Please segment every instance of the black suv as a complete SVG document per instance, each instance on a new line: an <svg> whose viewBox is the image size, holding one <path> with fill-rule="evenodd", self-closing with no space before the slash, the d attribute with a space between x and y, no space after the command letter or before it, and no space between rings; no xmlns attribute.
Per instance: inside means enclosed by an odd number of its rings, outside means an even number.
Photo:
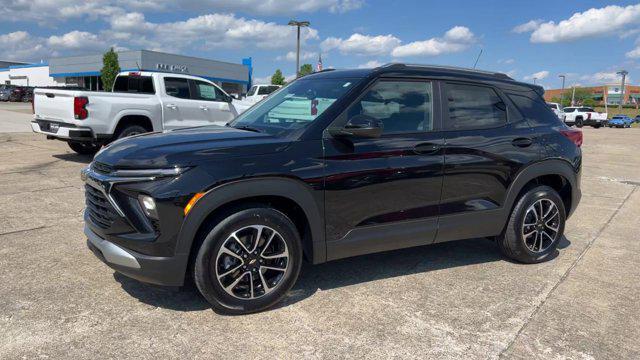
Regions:
<svg viewBox="0 0 640 360"><path fill-rule="evenodd" d="M303 259L315 264L351 256L469 238L492 237L506 256L519 262L534 263L550 258L561 240L566 219L579 204L582 132L566 127L543 102L541 87L517 82L503 74L456 68L393 64L372 69L323 71L296 80L253 107L224 127L210 126L141 135L119 140L102 149L81 175L86 182L85 231L90 249L112 268L135 279L160 285L181 286L190 278L218 312L238 314L259 311L277 303L296 282Z"/></svg>

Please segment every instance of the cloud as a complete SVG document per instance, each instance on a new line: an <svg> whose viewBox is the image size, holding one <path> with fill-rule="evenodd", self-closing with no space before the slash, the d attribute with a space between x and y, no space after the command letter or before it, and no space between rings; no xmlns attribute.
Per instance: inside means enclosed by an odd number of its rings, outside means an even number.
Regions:
<svg viewBox="0 0 640 360"><path fill-rule="evenodd" d="M381 62L376 60L372 60L365 63L359 65L358 68L375 68L383 65L384 63Z"/></svg>
<svg viewBox="0 0 640 360"><path fill-rule="evenodd" d="M640 46L639 46L634 49L630 51L626 52L626 54L625 54L627 58L635 59L639 59L640 57Z"/></svg>
<svg viewBox="0 0 640 360"><path fill-rule="evenodd" d="M621 76L615 71L603 71L592 74L580 75L579 79L586 83L594 85L602 85L608 83L619 84L621 81ZM632 83L632 78L627 75L626 79L626 83L628 84Z"/></svg>
<svg viewBox="0 0 640 360"><path fill-rule="evenodd" d="M615 34L625 30L631 25L640 24L640 4L623 7L612 5L601 8L592 8L586 11L573 14L569 19L563 20L557 23L553 21L545 22L540 22L534 20L513 29L517 32L527 32L532 31L530 38L531 43L551 43L571 41L589 37Z"/></svg>
<svg viewBox="0 0 640 360"><path fill-rule="evenodd" d="M546 70L543 70L524 77L524 80L534 80L532 79L541 80L547 78L550 74L550 72Z"/></svg>
<svg viewBox="0 0 640 360"><path fill-rule="evenodd" d="M315 52L302 51L300 55L300 59L301 61L306 60L317 59L319 55ZM296 59L296 52L294 51L290 51L284 56L280 56L276 57L276 60L280 61L284 60L291 61L295 61Z"/></svg>
<svg viewBox="0 0 640 360"><path fill-rule="evenodd" d="M511 64L515 63L515 59L511 58L507 59L500 59L496 62L499 64Z"/></svg>
<svg viewBox="0 0 640 360"><path fill-rule="evenodd" d="M92 33L79 31L73 31L62 35L63 36L52 36L47 39L47 44L53 48L72 49L87 49L88 46L98 49L103 49L107 47L106 43L101 40L98 36Z"/></svg>
<svg viewBox="0 0 640 360"><path fill-rule="evenodd" d="M66 55L73 55L86 52L87 50L96 51L102 51L108 47L107 43L94 34L86 32L76 31L69 32L58 36L51 36L47 38L35 36L25 31L17 31L5 34L0 34L0 58L11 60L24 61L35 61L60 56L64 53Z"/></svg>
<svg viewBox="0 0 640 360"><path fill-rule="evenodd" d="M221 12L240 12L248 14L275 15L309 13L320 11L328 11L334 13L343 13L361 8L364 4L364 0L240 0L236 1L220 0L162 0L158 1L146 0L93 0L81 2L74 0L8 0L3 0L0 9L0 14L3 19L10 21L33 21L43 24L53 24L62 23L70 19L85 19L96 20L117 15L122 16L131 12L142 11L165 12L169 13L178 10L188 10L199 13L211 11L211 9Z"/></svg>
<svg viewBox="0 0 640 360"><path fill-rule="evenodd" d="M398 46L394 48L391 54L395 57L420 56L434 56L449 53L453 53L463 51L476 41L475 35L471 32L469 28L462 26L456 26L446 32L444 36L440 38L432 38L422 41L417 41L404 45Z"/></svg>
<svg viewBox="0 0 640 360"><path fill-rule="evenodd" d="M529 22L522 24L521 24L517 26L512 29L512 32L516 33L520 33L531 32L539 28L540 24L544 21L540 20L530 20Z"/></svg>
<svg viewBox="0 0 640 360"><path fill-rule="evenodd" d="M325 51L329 51L335 49L339 50L343 54L372 55L378 55L387 54L401 43L400 39L390 34L386 35L371 36L355 33L346 39L331 37L324 40L319 46Z"/></svg>

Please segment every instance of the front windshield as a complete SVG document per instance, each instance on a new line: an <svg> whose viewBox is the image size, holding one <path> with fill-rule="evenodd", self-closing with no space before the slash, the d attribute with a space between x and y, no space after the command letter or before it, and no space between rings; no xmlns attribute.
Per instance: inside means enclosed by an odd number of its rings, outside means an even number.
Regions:
<svg viewBox="0 0 640 360"><path fill-rule="evenodd" d="M356 83L355 79L303 79L295 81L275 92L264 100L251 108L232 121L229 126L240 128L244 127L278 136L285 136L310 124Z"/></svg>

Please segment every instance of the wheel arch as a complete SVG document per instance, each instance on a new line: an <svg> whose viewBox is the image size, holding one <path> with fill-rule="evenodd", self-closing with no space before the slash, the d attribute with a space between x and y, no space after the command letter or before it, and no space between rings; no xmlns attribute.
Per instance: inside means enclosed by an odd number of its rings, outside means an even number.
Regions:
<svg viewBox="0 0 640 360"><path fill-rule="evenodd" d="M311 189L301 181L287 178L255 178L244 180L235 181L217 186L207 192L195 205L184 220L178 235L176 253L192 255L192 252L197 250L198 244L194 243L200 231L208 221L213 219L218 215L235 206L245 203L258 203L269 204L289 217L300 231L300 226L308 226L308 231L301 231L302 245L306 257L314 263L320 263L326 261L326 245L324 241L324 229L323 216Z"/></svg>
<svg viewBox="0 0 640 360"><path fill-rule="evenodd" d="M571 214L577 205L577 200L579 200L579 176L569 162L565 160L555 159L549 159L530 165L519 172L509 189L506 197L504 209L509 212L504 213L508 217L517 199L533 185L547 185L555 189L560 195L563 200L567 213L567 217Z"/></svg>

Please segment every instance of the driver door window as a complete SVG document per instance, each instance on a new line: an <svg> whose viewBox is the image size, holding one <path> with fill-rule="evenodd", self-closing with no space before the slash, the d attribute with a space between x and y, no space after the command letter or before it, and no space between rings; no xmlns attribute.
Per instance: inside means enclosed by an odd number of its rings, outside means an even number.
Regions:
<svg viewBox="0 0 640 360"><path fill-rule="evenodd" d="M381 121L383 125L383 134L396 133L413 133L433 130L433 121L432 84L428 82L404 81L380 81L367 91L363 97L350 106L348 113L349 120L359 115L371 117Z"/></svg>

